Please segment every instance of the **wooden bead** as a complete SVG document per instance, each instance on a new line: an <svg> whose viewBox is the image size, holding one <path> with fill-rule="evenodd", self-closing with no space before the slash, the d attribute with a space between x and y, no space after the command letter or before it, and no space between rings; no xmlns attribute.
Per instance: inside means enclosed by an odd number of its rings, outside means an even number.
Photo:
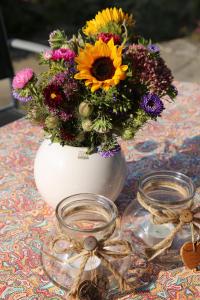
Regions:
<svg viewBox="0 0 200 300"><path fill-rule="evenodd" d="M98 244L98 243L97 239L93 236L87 236L89 237L85 238L83 245L85 250L90 251L91 251L95 250Z"/></svg>
<svg viewBox="0 0 200 300"><path fill-rule="evenodd" d="M183 210L180 215L180 221L185 222L183 223L188 223L192 222L193 218L193 215L191 211L187 209L185 210Z"/></svg>

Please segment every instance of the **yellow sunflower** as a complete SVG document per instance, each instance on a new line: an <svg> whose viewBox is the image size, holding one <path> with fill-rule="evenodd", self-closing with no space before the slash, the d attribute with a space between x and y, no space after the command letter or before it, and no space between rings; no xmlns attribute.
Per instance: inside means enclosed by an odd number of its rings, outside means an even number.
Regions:
<svg viewBox="0 0 200 300"><path fill-rule="evenodd" d="M94 19L91 20L86 22L86 26L83 29L84 34L88 36L95 35L102 32L109 32L114 30L111 30L117 26L114 25L119 25L121 26L124 22L129 26L133 25L134 23L132 15L128 15L128 14L123 12L121 8L119 9L118 10L115 6L114 8L107 8L103 10L96 15ZM112 32L115 33L119 33L117 32Z"/></svg>
<svg viewBox="0 0 200 300"><path fill-rule="evenodd" d="M75 75L75 79L86 80L85 85L91 87L91 91L93 92L102 87L106 91L112 86L117 85L120 81L126 79L126 71L128 67L127 65L122 65L122 46L118 47L114 45L113 38L107 44L100 40L96 41L95 45L89 44L87 43L84 49L81 49L78 56L75 60L77 64L77 68L79 72Z"/></svg>

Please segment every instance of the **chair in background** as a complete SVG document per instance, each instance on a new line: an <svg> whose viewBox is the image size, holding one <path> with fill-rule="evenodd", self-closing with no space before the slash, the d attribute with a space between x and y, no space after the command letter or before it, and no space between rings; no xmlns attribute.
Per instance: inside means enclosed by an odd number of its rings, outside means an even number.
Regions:
<svg viewBox="0 0 200 300"><path fill-rule="evenodd" d="M10 103L5 107L0 108L0 127L8 123L18 119L24 116L25 114L19 107L17 101L12 97L11 90L11 83L14 75L14 71L9 51L11 47L35 53L39 53L44 50L49 49L49 47L39 44L19 39L13 39L9 41L7 38L6 30L5 27L2 13L0 8L0 65L0 80L5 79L9 79L10 83Z"/></svg>

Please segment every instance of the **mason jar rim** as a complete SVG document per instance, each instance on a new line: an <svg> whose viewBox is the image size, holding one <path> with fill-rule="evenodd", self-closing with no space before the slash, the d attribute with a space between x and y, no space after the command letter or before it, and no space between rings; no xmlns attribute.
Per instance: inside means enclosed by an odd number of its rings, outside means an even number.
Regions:
<svg viewBox="0 0 200 300"><path fill-rule="evenodd" d="M196 188L191 178L186 175L182 173L177 171L165 170L160 170L158 171L153 171L149 173L144 175L139 181L139 185L138 187L139 193L141 193L145 198L151 202L157 203L162 203L162 201L158 199L148 196L143 189L144 187L145 181L147 182L147 179L153 178L157 176L167 176L169 179L170 177L180 181L180 179L186 183L187 183L191 190L189 196L184 198L177 203L178 202L172 203L169 204L171 205L175 205L179 204L181 205L188 202L189 201L195 196ZM167 202L163 203L166 204L166 203Z"/></svg>
<svg viewBox="0 0 200 300"><path fill-rule="evenodd" d="M77 232L81 232L86 233L90 232L90 233L94 232L98 232L103 230L107 228L113 224L116 220L118 216L118 210L116 206L113 201L106 197L102 195L90 193L77 193L79 194L74 194L67 197L62 200L57 204L55 212L57 220L66 228L72 231ZM83 229L75 228L66 223L63 219L60 210L62 209L61 207L65 201L66 202L71 199L69 198L77 197L79 196L87 197L91 197L97 198L97 200L94 199L88 199L86 200L92 201L100 203L100 201L98 201L98 199L103 200L104 202L108 203L110 208L112 211L111 216L111 220L104 225L94 228L90 229ZM70 204L75 203L82 201L81 199L77 199L69 202L67 206L70 206Z"/></svg>

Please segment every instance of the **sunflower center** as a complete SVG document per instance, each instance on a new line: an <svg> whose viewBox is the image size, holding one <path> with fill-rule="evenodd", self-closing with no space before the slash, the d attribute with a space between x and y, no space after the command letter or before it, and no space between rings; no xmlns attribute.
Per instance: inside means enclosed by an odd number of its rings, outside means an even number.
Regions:
<svg viewBox="0 0 200 300"><path fill-rule="evenodd" d="M91 73L97 80L102 81L109 79L111 79L115 73L115 68L113 64L113 61L108 57L101 57L97 59L96 59L92 65L91 69Z"/></svg>

